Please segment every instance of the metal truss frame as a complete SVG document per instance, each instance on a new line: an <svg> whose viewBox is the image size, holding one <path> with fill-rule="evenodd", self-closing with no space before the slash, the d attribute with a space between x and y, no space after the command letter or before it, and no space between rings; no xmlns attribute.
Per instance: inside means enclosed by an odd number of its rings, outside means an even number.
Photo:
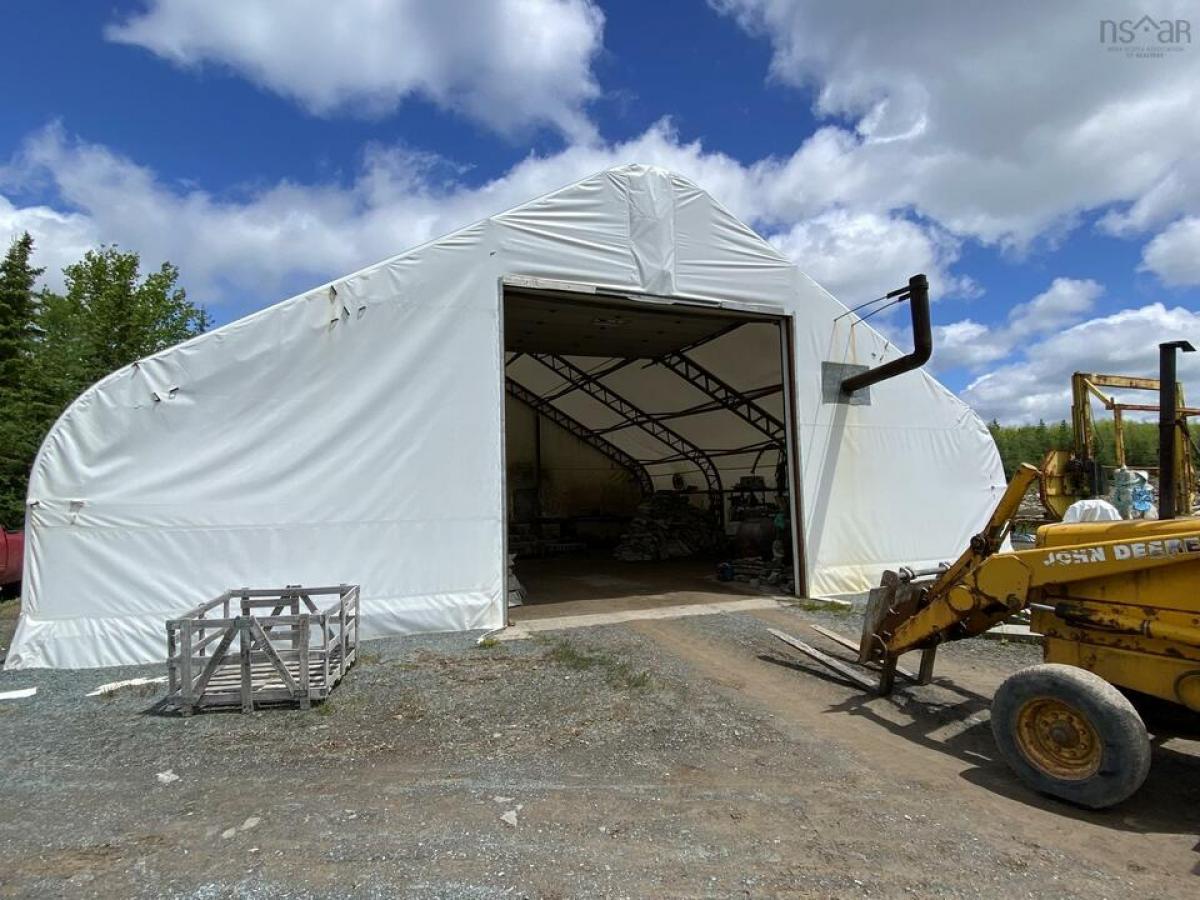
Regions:
<svg viewBox="0 0 1200 900"><path fill-rule="evenodd" d="M644 495L649 496L654 492L653 482L647 470L639 461L575 419L557 408L552 403L526 388L510 377L506 377L505 384L507 393L592 447L615 463L628 470L633 476Z"/></svg>
<svg viewBox="0 0 1200 900"><path fill-rule="evenodd" d="M561 378L619 415L631 426L640 428L671 449L678 455L695 465L705 479L711 506L720 524L724 521L722 484L719 471L706 452L603 384L595 377L558 355L530 353L530 357L549 369Z"/></svg>

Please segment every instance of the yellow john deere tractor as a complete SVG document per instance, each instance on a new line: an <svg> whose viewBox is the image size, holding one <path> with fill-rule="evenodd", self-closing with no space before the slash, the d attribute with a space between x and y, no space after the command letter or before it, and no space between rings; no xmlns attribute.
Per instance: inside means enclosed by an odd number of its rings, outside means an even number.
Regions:
<svg viewBox="0 0 1200 900"><path fill-rule="evenodd" d="M1193 349L1186 341L1161 345L1160 519L1047 525L1038 529L1033 549L1001 552L1024 494L1042 475L1030 465L1020 467L985 527L956 561L933 570L888 572L869 598L857 661L880 669L878 691L891 692L900 655L913 650L923 651L919 676L904 672L921 683L930 681L935 650L942 643L978 635L1021 610L1031 610L1031 630L1044 636L1044 663L1015 672L996 689L992 707L992 727L1001 755L1025 782L1039 791L1086 807L1103 808L1125 800L1141 786L1150 767L1150 744L1142 713L1183 712L1186 726L1200 723L1200 518L1174 518L1177 493L1171 477L1177 421L1175 351ZM775 631L776 636L863 686L874 686L862 673L790 636Z"/></svg>

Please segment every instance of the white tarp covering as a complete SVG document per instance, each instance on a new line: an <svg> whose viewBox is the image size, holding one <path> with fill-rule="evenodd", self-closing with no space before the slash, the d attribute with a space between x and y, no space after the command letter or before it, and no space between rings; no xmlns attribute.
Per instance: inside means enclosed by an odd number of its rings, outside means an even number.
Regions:
<svg viewBox="0 0 1200 900"><path fill-rule="evenodd" d="M639 293L701 299L793 317L807 587L814 595L865 589L885 567L941 562L958 554L992 508L1004 481L995 445L980 419L929 375L917 371L874 386L870 406L821 403L822 360L876 364L901 353L870 329L836 317L845 308L691 182L659 169L630 165L607 171L116 371L83 394L56 423L37 458L30 483L24 604L7 667L86 667L162 660L165 619L233 586L361 583L364 636L501 627L505 616L502 279L513 276L562 280Z"/></svg>
<svg viewBox="0 0 1200 900"><path fill-rule="evenodd" d="M1119 511L1112 503L1100 498L1092 498L1077 501L1070 505L1061 519L1064 524L1070 524L1084 522L1111 521L1120 521L1122 517Z"/></svg>

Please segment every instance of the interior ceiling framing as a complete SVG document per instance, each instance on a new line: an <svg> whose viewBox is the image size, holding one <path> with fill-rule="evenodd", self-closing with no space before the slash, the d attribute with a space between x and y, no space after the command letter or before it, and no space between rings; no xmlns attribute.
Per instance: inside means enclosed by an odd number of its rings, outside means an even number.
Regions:
<svg viewBox="0 0 1200 900"><path fill-rule="evenodd" d="M783 403L779 329L773 317L671 304L656 305L632 299L510 288L505 289L504 322L507 377L654 471L655 479L695 468L690 457L653 436L654 425L666 425L705 457L697 471L714 464L731 482L742 473L774 466L777 442L682 374L656 360L681 352L729 385L745 401L782 421ZM623 416L547 366L536 357L555 356L637 409L632 418Z"/></svg>

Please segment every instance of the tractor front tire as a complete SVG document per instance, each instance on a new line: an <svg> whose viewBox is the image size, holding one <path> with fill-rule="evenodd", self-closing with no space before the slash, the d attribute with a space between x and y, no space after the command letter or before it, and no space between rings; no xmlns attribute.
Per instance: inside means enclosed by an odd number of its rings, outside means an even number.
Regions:
<svg viewBox="0 0 1200 900"><path fill-rule="evenodd" d="M991 715L992 730L999 749L1007 764L1034 790L1086 808L1101 809L1120 803L1138 790L1147 776L1150 765L1150 742L1144 723L1130 701L1113 686L1094 673L1076 667L1058 664L1041 664L1018 671L1005 680L995 692Z"/></svg>

